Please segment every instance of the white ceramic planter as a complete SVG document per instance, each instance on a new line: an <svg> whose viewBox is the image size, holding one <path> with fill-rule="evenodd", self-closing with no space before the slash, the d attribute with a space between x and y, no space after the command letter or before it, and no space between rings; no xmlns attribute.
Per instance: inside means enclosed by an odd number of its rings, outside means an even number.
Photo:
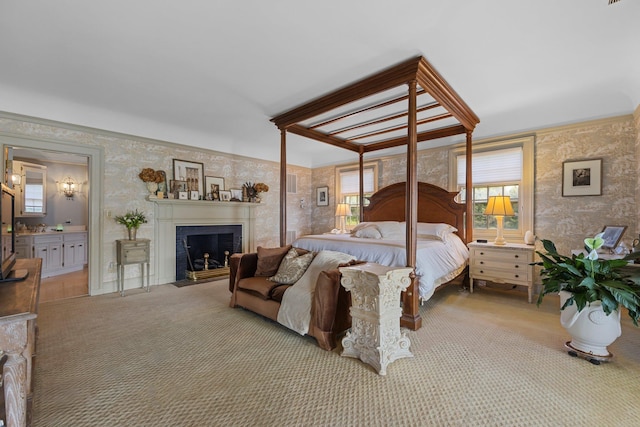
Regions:
<svg viewBox="0 0 640 427"><path fill-rule="evenodd" d="M581 312L577 312L577 307L575 303L561 311L561 325L568 331L572 338L567 347L597 358L608 358L612 356L606 347L611 344L621 335L620 316L619 310L614 312L607 316L602 309L600 302L595 302L585 307ZM572 295L568 292L560 291L560 306L562 307L566 301Z"/></svg>

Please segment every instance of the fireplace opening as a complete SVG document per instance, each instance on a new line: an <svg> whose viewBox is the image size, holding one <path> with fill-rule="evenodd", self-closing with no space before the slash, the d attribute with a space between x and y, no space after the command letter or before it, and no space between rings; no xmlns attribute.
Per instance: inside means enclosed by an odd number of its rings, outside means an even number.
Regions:
<svg viewBox="0 0 640 427"><path fill-rule="evenodd" d="M202 278L226 274L224 269L228 270L228 258L231 254L241 252L242 248L242 225L217 225L215 226L176 226L176 280L181 280L187 278L195 280Z"/></svg>

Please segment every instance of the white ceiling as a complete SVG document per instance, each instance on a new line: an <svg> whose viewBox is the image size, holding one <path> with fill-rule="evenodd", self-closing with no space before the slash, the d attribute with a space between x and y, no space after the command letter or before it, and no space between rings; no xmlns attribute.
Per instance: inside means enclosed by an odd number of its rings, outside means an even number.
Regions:
<svg viewBox="0 0 640 427"><path fill-rule="evenodd" d="M478 0L328 0L312 2L300 0L113 0L100 2L81 0L1 1L0 10L0 110L277 161L279 161L280 134L268 119L303 102L411 57L423 54L481 119L473 138L478 139L585 120L631 113L640 103L640 0L624 0L609 6L607 0L538 0L534 1ZM353 159L353 153L292 135L288 137L288 163L312 167Z"/></svg>

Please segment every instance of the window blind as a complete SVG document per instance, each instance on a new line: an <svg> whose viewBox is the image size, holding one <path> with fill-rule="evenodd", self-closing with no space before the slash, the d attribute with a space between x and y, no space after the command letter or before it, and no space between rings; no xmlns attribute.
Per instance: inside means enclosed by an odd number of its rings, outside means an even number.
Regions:
<svg viewBox="0 0 640 427"><path fill-rule="evenodd" d="M351 171L346 171L340 172L340 190L342 194L359 194L359 170L353 170ZM374 172L373 168L366 168L363 170L364 188L364 193L370 193L374 192Z"/></svg>
<svg viewBox="0 0 640 427"><path fill-rule="evenodd" d="M507 182L520 181L522 177L522 170L523 154L521 146L512 148L481 152L473 154L472 171L473 184L487 184L501 182ZM457 184L460 186L466 186L466 155L459 155L457 158Z"/></svg>

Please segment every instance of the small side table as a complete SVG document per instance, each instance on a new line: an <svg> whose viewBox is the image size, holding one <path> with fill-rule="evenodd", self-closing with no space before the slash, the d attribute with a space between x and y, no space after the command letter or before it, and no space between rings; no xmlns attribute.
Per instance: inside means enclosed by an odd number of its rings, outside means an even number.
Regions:
<svg viewBox="0 0 640 427"><path fill-rule="evenodd" d="M386 375L386 366L399 358L414 357L409 350L410 341L406 334L400 332L400 319L402 312L400 304L401 294L411 283L410 275L412 268L388 267L372 263L366 263L354 266L341 268L342 277L341 284L346 290L351 292L352 304L350 311L352 318L352 328L342 340L343 349L342 356L358 358L362 361L374 367L380 375Z"/></svg>
<svg viewBox="0 0 640 427"><path fill-rule="evenodd" d="M124 240L116 240L117 246L117 272L118 290L121 294L121 296L125 296L124 287L124 265L137 264L141 264L142 280L142 287L145 287L144 279L145 273L145 263L146 265L146 291L149 292L150 248L150 239Z"/></svg>

